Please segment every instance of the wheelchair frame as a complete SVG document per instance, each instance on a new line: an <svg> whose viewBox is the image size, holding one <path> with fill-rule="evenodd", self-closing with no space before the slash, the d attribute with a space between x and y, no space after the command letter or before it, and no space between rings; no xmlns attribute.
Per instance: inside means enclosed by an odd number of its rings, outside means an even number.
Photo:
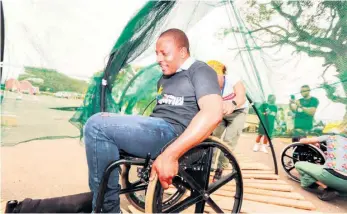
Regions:
<svg viewBox="0 0 347 214"><path fill-rule="evenodd" d="M95 212L100 214L107 185L111 172L123 164L143 166L143 170L141 172L141 183L137 186L120 190L120 194L129 193L144 190L146 190L146 199L145 204L146 208L146 212L157 212L159 207L160 212L176 212L180 210L183 210L189 206L196 204L196 208L195 211L200 213L203 212L206 202L210 205L212 209L219 213L223 212L214 202L214 201L208 196L228 182L236 178L237 179L237 183L235 201L233 208L233 212L240 212L243 198L243 187L241 171L236 159L230 151L227 145L226 145L217 138L213 137L210 137L187 152L187 154L192 150L200 147L208 150L206 154L207 160L206 165L204 165L198 169L194 169L189 173L186 172L187 166L183 159L188 157L184 156L181 157L179 164L179 175L183 177L186 182L192 187L193 191L191 198L183 203L175 201L171 206L166 209L162 209L162 203L155 202L153 196L158 195L158 191L162 191L160 184L156 177L153 182L148 182L152 162L155 160L151 160L149 153L145 159L132 159L126 156L122 157L123 159L110 163L105 170L104 175L100 184L96 203ZM212 160L213 148L219 148L224 152L233 163L232 164L235 169L232 174L232 176L222 179L212 184L210 188L208 187L210 176L210 168ZM174 179L178 179L177 175ZM197 182L194 178L198 178Z"/></svg>

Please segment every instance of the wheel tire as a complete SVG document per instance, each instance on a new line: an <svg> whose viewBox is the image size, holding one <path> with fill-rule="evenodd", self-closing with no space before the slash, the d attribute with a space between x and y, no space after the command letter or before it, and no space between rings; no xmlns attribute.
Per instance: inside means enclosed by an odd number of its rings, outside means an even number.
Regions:
<svg viewBox="0 0 347 214"><path fill-rule="evenodd" d="M221 141L217 138L213 137L208 137L210 138L192 149L196 149L198 147L212 147L221 149L227 157L235 170L236 170L237 174L235 177L237 183L235 192L236 192L234 205L233 206L232 213L240 213L241 209L243 197L243 184L241 170L236 159L231 152L228 146ZM156 174L155 177L148 185L146 197L146 201L145 212L148 213L163 213L166 211L160 207L159 201L162 197L163 190Z"/></svg>
<svg viewBox="0 0 347 214"><path fill-rule="evenodd" d="M281 160L282 166L286 174L293 180L297 182L300 182L300 178L289 172L292 170L288 170L288 166L286 166L285 160L284 158L286 154L286 153L290 148L295 147L297 147L293 149L293 154L298 150L298 148L302 149L306 147L308 153L318 156L318 158L320 161L320 163L318 164L322 165L324 164L326 159L324 154L321 150L314 146L313 145L300 143L298 142L299 143L294 143L289 145L284 148L281 154ZM299 156L302 154L297 154L299 158L300 159L294 159L293 155L292 157L291 158L293 161L294 168L295 167L295 163L299 161L307 161L311 163L313 163L309 160L302 160L303 156Z"/></svg>

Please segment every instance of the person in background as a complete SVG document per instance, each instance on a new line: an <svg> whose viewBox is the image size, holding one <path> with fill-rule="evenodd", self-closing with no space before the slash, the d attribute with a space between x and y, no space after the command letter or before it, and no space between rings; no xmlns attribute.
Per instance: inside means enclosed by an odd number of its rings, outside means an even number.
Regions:
<svg viewBox="0 0 347 214"><path fill-rule="evenodd" d="M326 143L327 150L326 157L326 161L324 165L319 165L303 161L298 161L295 165L296 170L300 173L300 178L301 186L305 189L310 191L319 187L323 188L323 192L317 196L322 200L327 201L331 200L340 195L347 195L347 126L339 130L341 134L333 135L325 135L318 137L306 138L300 139L300 143L309 144Z"/></svg>
<svg viewBox="0 0 347 214"><path fill-rule="evenodd" d="M296 99L291 98L290 103L289 105L292 112L295 113L294 120L294 128L293 132L294 136L292 139L293 142L296 142L301 138L305 136L305 138L307 134L313 127L313 119L316 112L316 110L319 104L319 102L317 98L310 96L310 87L307 85L303 85L301 88L300 92L302 96L303 97L298 100L294 100Z"/></svg>
<svg viewBox="0 0 347 214"><path fill-rule="evenodd" d="M271 137L272 133L273 133L274 127L275 122L278 109L276 105L275 104L276 99L275 95L271 94L268 97L268 101L260 106L260 110L261 112L262 118L261 118L270 137ZM253 148L253 151L256 152L259 150L265 153L269 153L268 152L266 148L269 140L266 134L264 127L263 127L261 122L260 121L259 126L258 135L256 139L256 142ZM263 143L260 148L260 142L262 137L264 137L263 139Z"/></svg>
<svg viewBox="0 0 347 214"><path fill-rule="evenodd" d="M240 77L234 72L226 74L227 70L225 64L215 60L211 60L206 63L217 73L218 81L220 88L223 100L223 112L224 116L222 121L214 131L213 135L217 137L222 138L223 133L225 132L223 141L225 141L233 150L236 146L238 141L244 127L245 122L247 113L248 106L246 102L246 90L244 85ZM215 174L215 179L217 180L221 177L223 169L227 167L228 165L227 159L223 155L219 155L217 168Z"/></svg>

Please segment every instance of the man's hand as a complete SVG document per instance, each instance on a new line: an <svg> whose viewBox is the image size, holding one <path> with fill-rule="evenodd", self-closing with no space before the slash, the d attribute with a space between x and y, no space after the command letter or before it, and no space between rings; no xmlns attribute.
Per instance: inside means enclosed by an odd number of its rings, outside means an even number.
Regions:
<svg viewBox="0 0 347 214"><path fill-rule="evenodd" d="M299 100L296 100L295 103L298 107L301 107L301 104Z"/></svg>
<svg viewBox="0 0 347 214"><path fill-rule="evenodd" d="M156 173L158 177L161 184L164 189L168 189L172 182L173 177L178 174L178 160L170 156L165 155L165 152L163 153L157 157L152 166L150 178L150 181L154 179Z"/></svg>
<svg viewBox="0 0 347 214"><path fill-rule="evenodd" d="M232 113L235 109L236 108L235 105L234 106L231 102L227 101L223 101L223 113L224 115L228 115Z"/></svg>

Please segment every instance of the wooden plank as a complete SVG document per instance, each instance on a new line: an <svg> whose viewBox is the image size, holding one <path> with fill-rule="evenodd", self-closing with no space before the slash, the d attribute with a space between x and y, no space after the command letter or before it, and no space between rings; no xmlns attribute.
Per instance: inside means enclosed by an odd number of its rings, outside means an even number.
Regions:
<svg viewBox="0 0 347 214"><path fill-rule="evenodd" d="M248 179L252 178L256 179L271 180L275 180L279 179L279 176L278 175L264 174L254 174L242 173L243 180L244 179Z"/></svg>
<svg viewBox="0 0 347 214"><path fill-rule="evenodd" d="M285 184L279 185L268 184L256 183L244 183L243 186L246 187L254 188L259 189L267 190L278 191L285 192L289 192L293 191L293 188L289 185L283 185ZM226 189L230 186L234 186L237 184L235 183L227 183L226 185L222 186L221 190L222 189Z"/></svg>
<svg viewBox="0 0 347 214"><path fill-rule="evenodd" d="M257 170L271 170L271 168L261 163L256 163L252 162L254 163L239 163L241 169Z"/></svg>
<svg viewBox="0 0 347 214"><path fill-rule="evenodd" d="M275 174L274 171L270 170L243 170L241 169L242 174ZM224 174L232 173L234 171L231 169L224 169L223 171L223 175Z"/></svg>
<svg viewBox="0 0 347 214"><path fill-rule="evenodd" d="M293 192L287 192L275 191L259 189L247 187L244 188L244 193L248 193L258 195L262 195L278 197L291 199L300 200L305 200L305 198L301 195L297 193ZM224 189L220 189L213 193L214 194L227 197L234 197L235 195L235 187L230 187L232 188Z"/></svg>
<svg viewBox="0 0 347 214"><path fill-rule="evenodd" d="M308 213L312 214L317 212L305 210L289 207L280 206L278 205L268 204L252 201L247 200L243 200L241 211L241 212L248 213L304 213Z"/></svg>
<svg viewBox="0 0 347 214"><path fill-rule="evenodd" d="M308 201L296 200L284 198L275 197L269 196L258 195L246 193L243 195L243 199L248 200L255 201L268 204L280 205L281 206L291 207L308 210L314 210L316 209L314 205L310 202Z"/></svg>
<svg viewBox="0 0 347 214"><path fill-rule="evenodd" d="M296 208L306 210L314 210L316 209L314 205L311 202L298 200L288 199L275 197L267 196L263 196L245 193L243 196L244 201L245 200L254 201L267 204L279 205L279 206ZM211 198L223 209L231 209L232 201L230 198L216 195L211 196ZM261 210L261 212L265 212L263 211ZM260 211L259 209L258 212Z"/></svg>
<svg viewBox="0 0 347 214"><path fill-rule="evenodd" d="M284 185L288 185L288 183L282 180L267 180L251 179L243 179L243 182L246 183L262 183L269 184Z"/></svg>
<svg viewBox="0 0 347 214"><path fill-rule="evenodd" d="M268 170L241 170L242 174L275 174L274 171Z"/></svg>

